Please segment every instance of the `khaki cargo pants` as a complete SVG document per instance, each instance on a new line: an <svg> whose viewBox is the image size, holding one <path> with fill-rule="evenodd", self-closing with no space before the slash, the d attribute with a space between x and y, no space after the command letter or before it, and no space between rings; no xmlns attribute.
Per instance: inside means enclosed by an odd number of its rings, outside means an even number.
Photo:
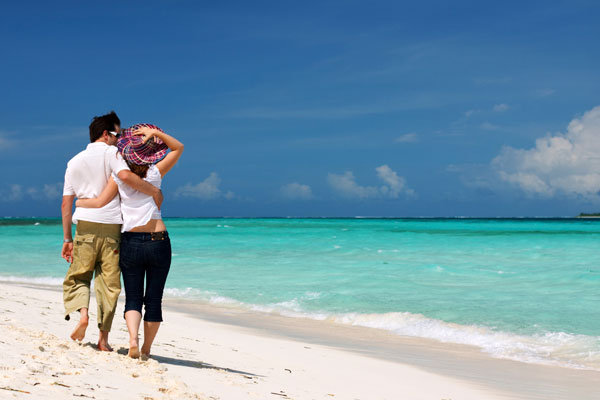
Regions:
<svg viewBox="0 0 600 400"><path fill-rule="evenodd" d="M119 262L120 224L105 224L82 221L78 221L76 229L73 250L73 260L63 283L63 297L65 309L65 319L69 320L69 314L84 308L89 308L90 296L90 286L92 278L95 272L94 283L98 309L97 318L99 330L110 331L118 299L121 289Z"/></svg>

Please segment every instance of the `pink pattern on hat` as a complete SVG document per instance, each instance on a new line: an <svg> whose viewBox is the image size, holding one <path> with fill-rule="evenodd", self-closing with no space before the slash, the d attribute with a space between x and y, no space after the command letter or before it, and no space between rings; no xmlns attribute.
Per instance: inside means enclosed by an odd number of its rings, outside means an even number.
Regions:
<svg viewBox="0 0 600 400"><path fill-rule="evenodd" d="M148 165L156 163L165 157L168 147L161 139L154 137L144 143L142 135L133 135L133 132L142 127L147 127L164 132L154 124L137 124L123 130L117 142L117 146L119 151L125 160L137 165Z"/></svg>

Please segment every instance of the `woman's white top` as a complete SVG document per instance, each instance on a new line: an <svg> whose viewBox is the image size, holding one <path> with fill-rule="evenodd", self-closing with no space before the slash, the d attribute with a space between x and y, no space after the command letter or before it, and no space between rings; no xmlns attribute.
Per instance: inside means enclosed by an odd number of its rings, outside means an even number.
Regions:
<svg viewBox="0 0 600 400"><path fill-rule="evenodd" d="M133 228L144 225L152 219L161 219L161 213L152 197L147 195L132 188L123 182L113 173L113 178L117 184L121 200L121 211L123 219L122 232L130 231ZM160 189L162 178L159 170L155 165L151 165L148 170L144 180L150 183Z"/></svg>

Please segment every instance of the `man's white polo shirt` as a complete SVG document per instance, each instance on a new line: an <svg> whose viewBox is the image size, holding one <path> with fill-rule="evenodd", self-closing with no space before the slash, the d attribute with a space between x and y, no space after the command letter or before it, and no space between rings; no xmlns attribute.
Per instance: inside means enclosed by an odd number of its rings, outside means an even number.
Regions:
<svg viewBox="0 0 600 400"><path fill-rule="evenodd" d="M75 156L68 162L64 182L63 196L74 195L78 198L93 198L98 197L105 187L112 173L118 174L120 170L129 169L126 163L115 147L102 142L89 143L86 149ZM123 224L120 207L120 199L118 195L102 208L76 208L72 219L75 224L80 220L99 223L114 224Z"/></svg>

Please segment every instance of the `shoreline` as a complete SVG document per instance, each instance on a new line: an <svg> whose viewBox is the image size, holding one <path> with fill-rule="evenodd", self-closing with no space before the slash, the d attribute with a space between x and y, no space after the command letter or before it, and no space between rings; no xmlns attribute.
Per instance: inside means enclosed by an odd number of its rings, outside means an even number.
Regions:
<svg viewBox="0 0 600 400"><path fill-rule="evenodd" d="M430 318L423 315L399 312L391 312L386 314L330 313L323 311L309 312L296 309L279 308L245 303L230 298L218 296L214 302L212 298L182 295L177 289L167 289L163 301L164 307L170 307L177 312L187 312L191 315L198 314L189 310L202 311L204 319L236 326L260 328L266 326L270 326L279 332L279 337L301 340L326 337L331 329L336 329L342 338L348 333L355 333L361 330L365 332L379 332L378 343L394 342L398 339L421 341L433 348L441 344L445 348L455 346L470 352L481 353L490 358L530 364L586 371L600 372L598 365L598 357L596 352L582 353L586 349L570 349L568 353L562 344L566 340L581 340L578 334L559 332L545 332L551 339L507 331L495 330L483 325L463 325ZM45 288L58 291L63 279L55 278L32 278L24 280L14 277L14 279L1 279L0 283L30 285L34 288ZM278 329L273 322L278 321L289 321L295 325L312 327L311 335L300 335L296 332ZM371 347L362 347L361 352L373 352ZM353 346L346 345L339 348L352 351ZM386 355L385 361L396 361L397 359ZM322 342L332 346L333 340ZM235 314L237 318L223 318ZM258 329L264 333L271 333L265 329ZM253 321L262 321L260 326ZM285 322L277 325L285 327ZM416 331L411 325L419 327ZM589 354L585 358L580 354ZM344 327L352 329L347 332ZM120 297L124 298L123 290Z"/></svg>
<svg viewBox="0 0 600 400"><path fill-rule="evenodd" d="M317 394L330 384L337 398L344 398L343 393L361 398L393 398L399 394L416 398L436 398L571 399L593 399L600 381L600 372L533 364L493 358L473 346L443 343L435 340L400 336L384 330L269 314L229 307L200 304L185 300L165 299L165 321L157 338L156 359L160 365L168 365L169 372L193 393L211 394L224 397L232 381L238 382L233 386L259 388L270 382L285 382L287 398L322 398ZM59 316L62 312L60 289L55 287L2 282L3 293L13 292L19 297L53 299L51 312ZM34 324L65 342L74 324L53 317L53 324ZM119 316L123 306L121 298L114 321L111 343L117 349L127 343L124 322ZM216 382L196 381L198 362L219 366ZM242 378L241 386L235 371L261 371L260 383L254 383L258 378ZM397 388L394 382L402 376L411 376L417 379ZM277 364L285 365L284 374L269 375ZM98 335L91 323L86 340ZM0 304L0 309L10 310L10 305L4 297ZM178 362L178 357L191 350L194 355ZM326 381L306 387L307 383L327 377ZM374 385L380 390L374 397L368 396ZM252 360L236 359L237 353L243 353ZM349 378L359 380L354 385L342 384ZM210 353L211 360L193 360ZM336 361L333 368L325 363L326 359ZM287 369L304 373L288 375ZM132 361L117 355L123 363ZM347 361L354 368L344 370ZM36 307L25 300L25 307ZM272 398L281 397L276 394L266 393ZM436 384L424 383L422 379L430 380ZM315 363L314 356L324 361ZM364 371L378 372L372 376ZM90 310L95 312L95 306L91 305ZM16 321L19 327L24 321Z"/></svg>
<svg viewBox="0 0 600 400"><path fill-rule="evenodd" d="M592 399L597 393L596 389L600 384L600 372L596 371L524 362L493 357L474 345L447 343L432 339L397 335L392 332L381 329L341 324L304 318L298 318L231 307L221 307L210 304L195 303L191 301L169 299L165 304L165 308L180 312L182 311L194 317L248 330L275 338L283 338L325 346L385 361L408 365L436 374L484 386L503 393L506 398L549 399ZM552 388L552 393L547 392L547 388Z"/></svg>

